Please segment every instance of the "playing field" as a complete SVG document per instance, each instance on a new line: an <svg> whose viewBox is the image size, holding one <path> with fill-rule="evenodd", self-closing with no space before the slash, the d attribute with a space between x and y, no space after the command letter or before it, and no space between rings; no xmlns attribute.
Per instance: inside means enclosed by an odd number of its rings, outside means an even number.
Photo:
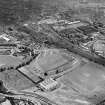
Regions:
<svg viewBox="0 0 105 105"><path fill-rule="evenodd" d="M0 80L3 80L5 85L6 85L7 88L11 89L15 89L19 90L26 89L34 85L31 81L24 76L16 70L8 70L7 72L7 70L3 72L0 72ZM0 55L0 66L5 65L17 65L21 63L22 61L22 60L16 57L10 56L6 56L2 55L1 57Z"/></svg>
<svg viewBox="0 0 105 105"><path fill-rule="evenodd" d="M48 71L61 66L69 62L71 62L72 65L73 59L71 55L70 56L66 56L68 55L63 52L55 51L56 50L51 50L46 52L45 52L39 55L38 60L37 58L37 63L40 68L44 71Z"/></svg>
<svg viewBox="0 0 105 105"><path fill-rule="evenodd" d="M0 55L0 66L3 65L16 65L22 62L22 60L16 57L15 57L8 55Z"/></svg>
<svg viewBox="0 0 105 105"><path fill-rule="evenodd" d="M35 85L36 84L34 84L28 79L16 70L8 70L10 71L0 72L0 80L2 80L7 88L9 89L13 89L20 90L29 88Z"/></svg>
<svg viewBox="0 0 105 105"><path fill-rule="evenodd" d="M67 86L69 90L69 86L70 88L72 83L72 87L76 89L82 93L90 93L100 89L104 87L105 81L105 68L104 68L101 66L97 64L93 63L87 63L89 64L85 64L85 65L73 70L73 71L67 74L62 77L64 79L62 79L65 85L67 85Z"/></svg>
<svg viewBox="0 0 105 105"><path fill-rule="evenodd" d="M71 71L58 79L56 80L61 84L61 88L57 89L54 91L50 93L44 95L46 95L46 97L47 97L53 101L55 101L55 102L60 104L61 105L96 105L97 101L98 103L100 99L101 101L103 96L104 99L105 95L105 70L102 66L92 63L87 63L86 65L85 63L83 67L83 65L78 67L71 72Z"/></svg>

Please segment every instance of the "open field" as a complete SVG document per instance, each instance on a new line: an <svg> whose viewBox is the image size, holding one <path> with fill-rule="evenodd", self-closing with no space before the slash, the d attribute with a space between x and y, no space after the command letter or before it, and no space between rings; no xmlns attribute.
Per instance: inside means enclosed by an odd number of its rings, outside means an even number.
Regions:
<svg viewBox="0 0 105 105"><path fill-rule="evenodd" d="M0 80L3 80L4 84L8 89L12 89L21 90L26 89L30 87L35 86L35 84L34 84L24 76L17 71L15 70L11 70L9 71L5 71L1 73L0 71Z"/></svg>
<svg viewBox="0 0 105 105"><path fill-rule="evenodd" d="M81 62L80 58L75 55L70 53L71 52L67 53L68 51L53 49L49 49L45 51L44 51L34 60L28 65L25 66L19 69L22 72L32 79L32 80L36 82L40 81L40 78L37 76L42 76L44 78L43 76L45 76L44 74L45 72L48 73L48 76L52 76L51 75L55 77L54 75L56 74L56 70L58 70L59 74L61 72L65 72L70 70L80 64L78 63Z"/></svg>
<svg viewBox="0 0 105 105"><path fill-rule="evenodd" d="M62 77L64 81L66 81L65 83L69 84L73 83L71 84L75 84L74 85L78 91L83 92L83 91L87 93L87 92L90 93L96 90L100 87L104 85L105 75L105 68L104 68L97 64L92 63L89 63L85 64L85 65L78 68L67 74Z"/></svg>
<svg viewBox="0 0 105 105"><path fill-rule="evenodd" d="M58 50L58 52L56 51L55 51L51 50L53 51L48 51L41 54L40 55L37 60L37 63L42 70L47 71L62 65L68 62L68 60L63 57L61 53L60 54Z"/></svg>
<svg viewBox="0 0 105 105"><path fill-rule="evenodd" d="M104 74L105 76L105 70L102 66L92 63L83 63L73 70L64 75L60 78L57 80L61 85L61 87L60 88L55 90L56 91L45 93L39 93L45 96L54 101L55 101L61 105L72 105L70 104L79 105L88 105L90 103L93 105L102 100L103 100L104 96L105 96L104 91L105 93L104 85L105 87L105 79Z"/></svg>
<svg viewBox="0 0 105 105"><path fill-rule="evenodd" d="M41 69L44 71L48 71L61 66L69 62L71 62L72 65L74 58L75 60L75 56L74 56L71 54L67 54L63 51L57 50L58 49L54 50L51 50L44 52L41 54L39 56L36 61L37 64L40 68Z"/></svg>
<svg viewBox="0 0 105 105"><path fill-rule="evenodd" d="M104 85L105 87L105 68L104 68L101 66L97 64L93 63L88 63L83 65L82 65L79 67L78 67L65 75L60 78L62 79L59 79L61 83L62 85L63 83L63 85L60 91L59 90L55 92L56 96L58 94L62 96L60 97L64 97L64 99L68 97L72 97L74 99L80 99L87 100L89 102L95 103L95 104L103 99L104 97L101 96L105 96L104 91L105 93Z"/></svg>
<svg viewBox="0 0 105 105"><path fill-rule="evenodd" d="M21 63L23 61L20 59L12 56L6 55L0 55L0 65L17 65Z"/></svg>
<svg viewBox="0 0 105 105"><path fill-rule="evenodd" d="M57 69L58 68L60 70L67 69L72 66L72 65L75 61L76 60L80 59L74 55L70 53L69 54L62 50L61 51L56 49L50 49L46 51L41 53L36 59L37 60L32 61L30 64L30 65L25 66L26 69L33 72L34 74L38 74L42 73L43 74L45 72L52 72L54 75L54 73ZM75 66L74 64L73 66Z"/></svg>
<svg viewBox="0 0 105 105"><path fill-rule="evenodd" d="M15 89L20 90L28 88L34 85L33 83L20 73L16 70L5 70L7 71L0 72L0 80L3 80L5 85L6 85L7 88L11 89ZM21 64L22 60L16 57L11 56L7 55L8 56L4 55L0 55L0 66L7 65L5 66L10 65L8 66L12 65L16 65Z"/></svg>

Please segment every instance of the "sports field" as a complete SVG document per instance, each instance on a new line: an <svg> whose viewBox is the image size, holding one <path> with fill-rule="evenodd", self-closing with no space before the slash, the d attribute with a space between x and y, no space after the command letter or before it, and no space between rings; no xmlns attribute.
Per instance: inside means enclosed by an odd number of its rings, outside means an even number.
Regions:
<svg viewBox="0 0 105 105"><path fill-rule="evenodd" d="M10 89L14 89L19 90L26 89L34 85L32 82L23 75L16 70L12 69L14 70L7 70L3 72L0 72L0 80L3 80L5 85L6 85L6 87ZM9 55L7 56L2 55L1 57L0 55L0 66L4 65L8 66L6 65L17 65L21 63L22 61L22 60L16 57L10 56Z"/></svg>
<svg viewBox="0 0 105 105"><path fill-rule="evenodd" d="M104 88L105 80L105 68L104 68L101 66L97 64L93 63L88 63L83 66L79 67L76 69L75 69L71 72L70 72L62 77L62 81L63 81L65 85L67 85L68 90L70 86L71 87L72 87L79 91L79 92L85 94L86 92L86 94L90 93L90 94L95 91L99 91L100 89L104 89L103 86Z"/></svg>
<svg viewBox="0 0 105 105"><path fill-rule="evenodd" d="M6 87L6 88L11 89L21 90L29 88L33 86L35 86L35 84L34 84L28 79L20 73L18 71L14 70L8 70L10 71L0 72L0 81L1 79L4 83Z"/></svg>
<svg viewBox="0 0 105 105"><path fill-rule="evenodd" d="M105 88L104 90L105 84L105 69L101 66L94 63L86 63L86 65L85 63L83 67L83 65L78 67L72 71L71 71L58 79L57 80L61 85L61 87L50 93L46 94L44 95L49 98L53 101L62 105L96 105L97 101L98 103L100 99L101 101L105 96Z"/></svg>
<svg viewBox="0 0 105 105"><path fill-rule="evenodd" d="M40 68L44 71L48 71L54 69L63 65L69 62L71 62L71 65L74 59L73 60L72 55L68 55L63 52L64 51L60 52L59 50L49 50L51 51L44 52L41 54L39 56L37 60L37 63Z"/></svg>
<svg viewBox="0 0 105 105"><path fill-rule="evenodd" d="M16 57L15 57L8 55L0 55L0 66L3 65L16 65L22 62L22 60Z"/></svg>

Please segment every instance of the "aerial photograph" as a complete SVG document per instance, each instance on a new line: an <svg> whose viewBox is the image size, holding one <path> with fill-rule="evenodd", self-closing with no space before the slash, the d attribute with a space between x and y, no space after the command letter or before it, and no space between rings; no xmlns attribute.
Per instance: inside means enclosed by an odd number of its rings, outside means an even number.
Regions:
<svg viewBox="0 0 105 105"><path fill-rule="evenodd" d="M0 0L0 105L105 105L105 0Z"/></svg>

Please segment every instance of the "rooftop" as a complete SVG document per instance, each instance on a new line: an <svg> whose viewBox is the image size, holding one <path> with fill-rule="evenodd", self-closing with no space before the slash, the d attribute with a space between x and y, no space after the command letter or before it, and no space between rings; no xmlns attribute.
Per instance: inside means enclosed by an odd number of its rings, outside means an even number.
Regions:
<svg viewBox="0 0 105 105"><path fill-rule="evenodd" d="M81 26L77 28L79 29L79 30L83 32L83 33L87 35L88 33L88 35L95 32L97 32L99 31L92 26Z"/></svg>

